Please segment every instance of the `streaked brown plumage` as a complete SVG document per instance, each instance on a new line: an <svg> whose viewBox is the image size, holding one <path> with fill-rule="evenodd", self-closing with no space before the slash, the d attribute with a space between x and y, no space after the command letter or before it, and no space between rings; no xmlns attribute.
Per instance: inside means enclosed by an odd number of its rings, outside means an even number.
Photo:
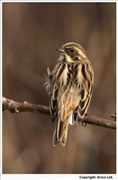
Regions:
<svg viewBox="0 0 118 180"><path fill-rule="evenodd" d="M94 76L93 69L85 51L82 46L76 43L72 42L64 44L60 49L57 50L60 52L60 56L55 67L54 68L52 72L51 73L48 67L47 72L47 80L45 84L49 95L50 95L50 110L52 118L52 121L55 122L56 120L56 127L53 136L53 143L54 147L59 142L64 146L66 143L69 121L72 125L76 121L77 124L80 119L81 121L87 111L91 98L94 80Z"/></svg>

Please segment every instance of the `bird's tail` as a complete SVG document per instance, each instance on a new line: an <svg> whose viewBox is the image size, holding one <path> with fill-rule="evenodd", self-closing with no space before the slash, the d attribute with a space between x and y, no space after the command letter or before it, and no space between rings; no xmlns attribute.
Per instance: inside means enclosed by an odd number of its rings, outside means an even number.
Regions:
<svg viewBox="0 0 118 180"><path fill-rule="evenodd" d="M58 118L57 125L54 132L52 142L54 147L55 146L56 146L57 143L61 143L64 147L66 144L67 136L68 132L68 128L70 117L71 116L68 116L62 121L59 119Z"/></svg>

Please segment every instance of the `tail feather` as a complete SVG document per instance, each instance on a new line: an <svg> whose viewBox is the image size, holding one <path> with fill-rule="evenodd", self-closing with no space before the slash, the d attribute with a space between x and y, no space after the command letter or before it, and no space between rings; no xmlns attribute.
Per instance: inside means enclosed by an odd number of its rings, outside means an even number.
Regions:
<svg viewBox="0 0 118 180"><path fill-rule="evenodd" d="M64 147L66 144L67 136L68 132L68 128L70 117L69 115L67 118L66 116L66 118L64 121L60 121L60 119L58 119L57 126L54 132L53 137L53 141L52 139L53 146L56 146L57 143L61 143Z"/></svg>

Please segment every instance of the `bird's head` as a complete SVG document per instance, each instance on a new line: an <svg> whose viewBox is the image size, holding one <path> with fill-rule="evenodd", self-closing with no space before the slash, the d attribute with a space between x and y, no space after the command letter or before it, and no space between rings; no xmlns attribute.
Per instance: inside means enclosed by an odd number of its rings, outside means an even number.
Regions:
<svg viewBox="0 0 118 180"><path fill-rule="evenodd" d="M62 60L62 59L67 62L71 62L80 61L88 59L87 56L87 55L84 49L80 44L74 42L70 42L65 44L60 48L56 50L59 52L60 52L60 56L59 60L63 61Z"/></svg>

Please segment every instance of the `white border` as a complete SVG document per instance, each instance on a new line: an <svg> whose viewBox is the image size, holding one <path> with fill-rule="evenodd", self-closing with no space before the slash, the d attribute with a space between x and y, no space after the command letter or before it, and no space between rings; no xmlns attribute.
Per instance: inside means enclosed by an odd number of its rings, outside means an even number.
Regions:
<svg viewBox="0 0 118 180"><path fill-rule="evenodd" d="M82 180L95 179L99 179L97 178L98 176L102 177L100 179L110 179L108 180L118 179L117 173L115 174L2 174L2 102L0 106L1 110L0 118L1 120L1 141L0 146L1 154L0 152L1 158L0 165L1 169L0 167L1 172L0 173L1 177L0 179L5 180L23 180L28 179L28 180L50 179L78 179ZM0 0L0 41L0 61L1 59L0 68L0 81L1 85L0 87L1 103L2 101L2 3L9 2L7 3L14 2L28 2L26 3L33 2L52 2L50 3L59 2L107 2L116 3L116 46L117 44L117 38L118 40L117 33L117 29L118 31L117 24L117 19L118 15L117 8L117 1L108 1L110 0L102 1L80 1L76 0L72 1L66 0L68 1L63 1L59 0L55 1L51 1L35 0L36 1L28 0L24 0L26 1L20 0L15 1L7 0ZM118 168L116 165L116 172L118 172ZM117 58L117 48L116 50L116 60ZM117 66L117 59L116 61L116 68ZM116 77L117 83L118 85L118 80ZM112 178L112 179L110 178L111 176ZM116 89L117 91L117 86ZM117 74L117 71L116 72Z"/></svg>
<svg viewBox="0 0 118 180"><path fill-rule="evenodd" d="M70 174L64 175L66 174L59 175L61 174L54 175L56 174L52 175L48 174L44 175L46 174L42 175L38 174L34 175L30 174L32 175L28 174L30 175L21 175L19 174L15 175L11 175L7 174L9 175L4 175L2 176L2 180L26 180L24 179L28 180L26 179L31 180L38 180L43 179L50 180L48 179L53 180L53 179L56 180L54 179L59 180L57 179L61 180L59 179L64 180L62 179L66 180L70 180L70 179L74 180L78 179L76 180L98 180L96 179L101 180L99 179L106 180L115 180L117 179L117 175L109 174L85 174L87 175L83 174L79 174L75 175ZM97 177L101 177L102 178L97 178ZM110 178L111 176L112 178L112 179Z"/></svg>
<svg viewBox="0 0 118 180"><path fill-rule="evenodd" d="M2 103L2 3L0 1L0 95L1 99L0 97ZM1 102L0 104L0 111L1 109L0 118L0 140L1 138L0 145L0 161L1 159L0 164L0 177L2 173L2 104Z"/></svg>
<svg viewBox="0 0 118 180"><path fill-rule="evenodd" d="M69 2L67 3L71 2L69 3L73 2L71 3L76 2L89 2L87 3L92 2L92 3L95 2L101 2L101 3L105 2L109 2L114 3L118 1L116 0L117 1L112 0L114 1L110 0L105 0L101 1L99 0L93 1L95 0L91 1L93 0L89 1L91 0L82 0L84 1L80 0L81 1L77 0L72 0L74 1L70 0L53 0L55 1L45 0L46 1L42 0L33 0L35 1L31 0L0 0L2 2L9 2L7 3L12 2L33 2L33 3L37 2L41 3L39 2L46 2L44 3L48 2L52 3L57 2Z"/></svg>

